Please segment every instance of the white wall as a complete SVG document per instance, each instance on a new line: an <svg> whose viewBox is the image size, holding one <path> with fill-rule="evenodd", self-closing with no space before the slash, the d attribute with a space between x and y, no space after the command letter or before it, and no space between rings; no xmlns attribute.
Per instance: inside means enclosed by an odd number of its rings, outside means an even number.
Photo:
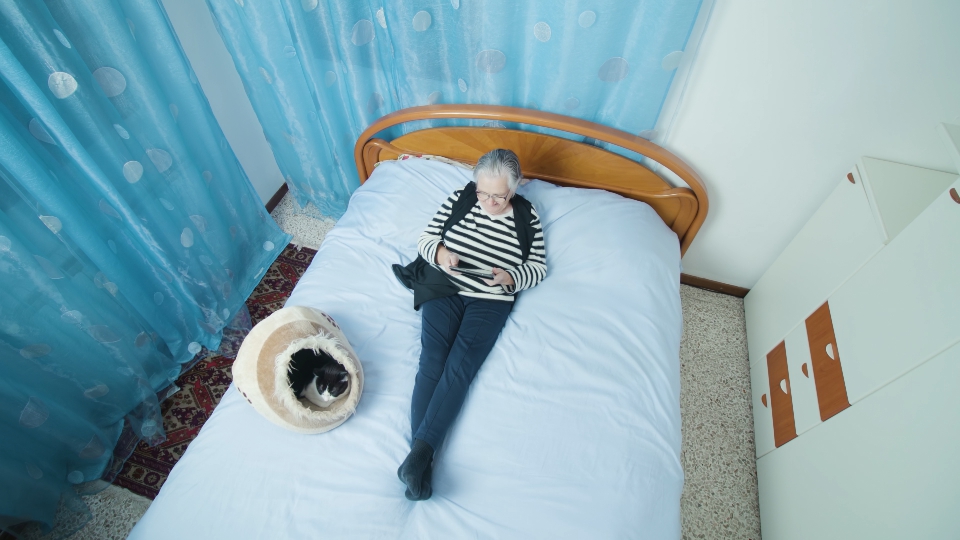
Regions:
<svg viewBox="0 0 960 540"><path fill-rule="evenodd" d="M960 122L960 0L807 0L718 0L706 29L678 113L664 146L688 161L704 178L710 199L710 211L705 224L683 259L685 273L745 287L752 286L861 155L951 172L957 171L937 132L938 122Z"/></svg>
<svg viewBox="0 0 960 540"><path fill-rule="evenodd" d="M244 89L231 57L214 25L206 4L203 0L162 0L163 5L225 136L250 180L264 203L268 201L284 183L283 178Z"/></svg>

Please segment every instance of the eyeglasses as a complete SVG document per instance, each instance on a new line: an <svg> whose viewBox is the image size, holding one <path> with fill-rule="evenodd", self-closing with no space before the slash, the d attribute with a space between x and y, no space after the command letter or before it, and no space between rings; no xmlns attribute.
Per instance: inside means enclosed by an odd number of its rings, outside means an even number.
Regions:
<svg viewBox="0 0 960 540"><path fill-rule="evenodd" d="M478 190L476 192L478 199L482 201L493 200L494 203L498 204L502 204L506 202L509 196L492 195Z"/></svg>

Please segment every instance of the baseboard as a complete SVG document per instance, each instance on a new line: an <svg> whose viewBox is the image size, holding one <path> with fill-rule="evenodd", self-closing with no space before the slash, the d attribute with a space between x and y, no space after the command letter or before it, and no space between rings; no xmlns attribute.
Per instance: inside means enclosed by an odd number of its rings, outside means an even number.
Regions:
<svg viewBox="0 0 960 540"><path fill-rule="evenodd" d="M681 273L680 282L687 285L719 293L734 296L740 298L744 298L749 293L749 289L731 285L707 279Z"/></svg>
<svg viewBox="0 0 960 540"><path fill-rule="evenodd" d="M280 202L289 189L286 183L283 183L277 191L265 205L268 212L272 212Z"/></svg>

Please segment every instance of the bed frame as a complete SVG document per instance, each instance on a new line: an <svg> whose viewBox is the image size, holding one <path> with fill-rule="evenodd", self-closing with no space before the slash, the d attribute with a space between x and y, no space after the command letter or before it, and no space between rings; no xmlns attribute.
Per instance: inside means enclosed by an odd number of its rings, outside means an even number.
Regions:
<svg viewBox="0 0 960 540"><path fill-rule="evenodd" d="M638 136L588 121L541 111L499 106L450 104L425 106L402 109L380 118L362 133L355 146L355 158L361 184L368 179L378 162L397 158L401 154L432 154L463 162L475 164L484 153L495 148L509 148L519 156L524 177L545 180L559 185L607 190L649 204L679 237L682 256L703 224L709 207L704 183L692 168L667 150ZM388 141L373 137L385 129L408 122L444 119L476 119L494 122L512 122L555 129L616 145L638 153L669 169L690 187L674 187L640 163L590 144L538 133L495 127L445 127L421 129Z"/></svg>

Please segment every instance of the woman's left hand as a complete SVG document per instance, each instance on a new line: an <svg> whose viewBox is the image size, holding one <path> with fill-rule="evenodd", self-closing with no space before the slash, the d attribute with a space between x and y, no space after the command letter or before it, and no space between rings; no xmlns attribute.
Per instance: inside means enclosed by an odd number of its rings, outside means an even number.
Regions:
<svg viewBox="0 0 960 540"><path fill-rule="evenodd" d="M482 279L489 286L503 285L508 286L514 286L515 283L511 275L501 268L492 268L491 272L495 275L492 280L488 279Z"/></svg>

